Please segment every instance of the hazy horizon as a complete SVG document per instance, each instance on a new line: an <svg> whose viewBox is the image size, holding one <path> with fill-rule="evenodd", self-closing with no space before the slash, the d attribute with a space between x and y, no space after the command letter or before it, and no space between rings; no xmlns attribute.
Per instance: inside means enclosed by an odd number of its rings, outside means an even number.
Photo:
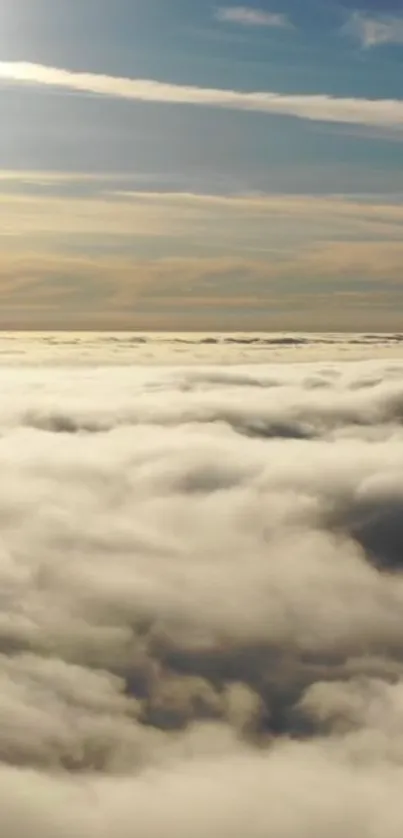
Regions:
<svg viewBox="0 0 403 838"><path fill-rule="evenodd" d="M389 358L390 360L403 358L403 333L355 333L239 332L235 333L189 332L95 332L51 331L38 332L0 332L0 367L33 364L62 365L73 366L77 364L92 366L112 365L119 366L168 365L185 366L246 366L253 364L315 363L320 360L336 361L367 362Z"/></svg>

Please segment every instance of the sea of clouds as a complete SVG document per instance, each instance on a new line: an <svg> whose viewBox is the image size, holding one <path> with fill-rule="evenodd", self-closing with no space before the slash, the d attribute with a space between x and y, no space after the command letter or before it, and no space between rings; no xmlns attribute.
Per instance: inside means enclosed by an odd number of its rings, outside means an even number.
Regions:
<svg viewBox="0 0 403 838"><path fill-rule="evenodd" d="M330 358L351 361L363 360L373 357L388 359L403 358L403 333L297 333L293 332L269 333L202 333L62 332L10 332L0 332L0 366L42 364L51 365L145 365L236 365L241 364L326 361Z"/></svg>
<svg viewBox="0 0 403 838"><path fill-rule="evenodd" d="M334 362L295 365L188 368L130 367L4 367L0 368L0 833L3 838L357 838L402 838L403 828L403 362L379 360L357 364Z"/></svg>

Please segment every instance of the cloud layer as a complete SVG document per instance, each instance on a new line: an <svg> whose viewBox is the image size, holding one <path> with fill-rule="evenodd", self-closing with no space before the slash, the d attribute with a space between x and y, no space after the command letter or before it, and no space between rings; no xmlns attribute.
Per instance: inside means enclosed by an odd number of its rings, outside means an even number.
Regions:
<svg viewBox="0 0 403 838"><path fill-rule="evenodd" d="M244 330L393 330L400 329L403 209L400 198L257 194L213 194L135 191L122 174L114 179L52 173L0 173L0 214L5 217L0 233L0 302L3 328L159 329L213 331L238 329L240 309Z"/></svg>
<svg viewBox="0 0 403 838"><path fill-rule="evenodd" d="M290 116L307 120L391 128L403 126L403 101L399 100L352 98L336 98L326 94L300 95L289 95L273 92L244 92L228 89L213 89L165 83L153 80L122 78L90 73L73 72L69 70L22 62L0 62L0 78L3 82L50 87L115 98L131 100L183 105L203 106Z"/></svg>
<svg viewBox="0 0 403 838"><path fill-rule="evenodd" d="M261 27L288 28L290 24L286 15L279 13L271 13L261 9L242 6L233 6L229 7L221 7L216 10L216 19L222 22L237 24L242 26L251 27Z"/></svg>
<svg viewBox="0 0 403 838"><path fill-rule="evenodd" d="M403 364L397 361L347 365L330 362L305 366L210 368L70 368L2 368L0 420L0 598L0 830L3 838L60 838L72 834L84 838L155 838L163 836L308 838L317 833L339 838L394 838L402 832L401 785L403 778L403 670L402 666L403 546Z"/></svg>

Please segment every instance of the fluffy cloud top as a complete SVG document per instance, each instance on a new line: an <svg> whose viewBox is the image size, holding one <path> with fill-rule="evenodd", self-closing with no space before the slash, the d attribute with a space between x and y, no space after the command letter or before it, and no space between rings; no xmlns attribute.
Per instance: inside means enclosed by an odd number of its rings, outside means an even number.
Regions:
<svg viewBox="0 0 403 838"><path fill-rule="evenodd" d="M2 368L0 418L0 795L0 830L3 838L60 838L71 833L81 838L242 837L298 838L326 834L336 838L394 838L402 833L401 785L403 778L403 637L401 616L403 604L403 363L379 362L359 365L331 363L300 366L212 368Z"/></svg>

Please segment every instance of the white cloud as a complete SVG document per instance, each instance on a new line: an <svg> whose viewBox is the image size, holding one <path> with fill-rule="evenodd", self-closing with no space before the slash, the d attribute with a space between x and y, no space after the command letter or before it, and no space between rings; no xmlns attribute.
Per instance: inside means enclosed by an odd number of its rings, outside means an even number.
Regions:
<svg viewBox="0 0 403 838"><path fill-rule="evenodd" d="M35 64L15 62L0 62L0 79L18 84L45 86L91 93L96 95L142 101L212 107L290 116L310 120L393 128L403 126L403 100L371 100L355 98L336 98L325 94L311 95L286 95L273 92L244 92L227 89L212 89L168 84L152 80L140 80L107 76L88 73L79 73Z"/></svg>
<svg viewBox="0 0 403 838"><path fill-rule="evenodd" d="M362 365L327 364L199 368L93 367L59 369L37 366L0 368L0 523L0 834L6 838L64 838L69 834L82 838L215 838L272 837L393 838L402 834L403 609L403 363L370 362ZM88 347L111 337L59 335ZM9 334L1 340L23 348L25 337ZM57 341L50 336L35 336L38 342Z"/></svg>
<svg viewBox="0 0 403 838"><path fill-rule="evenodd" d="M367 14L361 12L357 12L352 15L346 27L347 32L357 38L365 48L370 48L385 44L403 44L403 18L389 15L382 15L375 17L371 17Z"/></svg>
<svg viewBox="0 0 403 838"><path fill-rule="evenodd" d="M288 28L290 24L287 16L281 13L272 13L260 9L241 6L235 6L231 7L221 7L217 9L216 14L217 20L230 23L237 24L248 27L261 27Z"/></svg>

